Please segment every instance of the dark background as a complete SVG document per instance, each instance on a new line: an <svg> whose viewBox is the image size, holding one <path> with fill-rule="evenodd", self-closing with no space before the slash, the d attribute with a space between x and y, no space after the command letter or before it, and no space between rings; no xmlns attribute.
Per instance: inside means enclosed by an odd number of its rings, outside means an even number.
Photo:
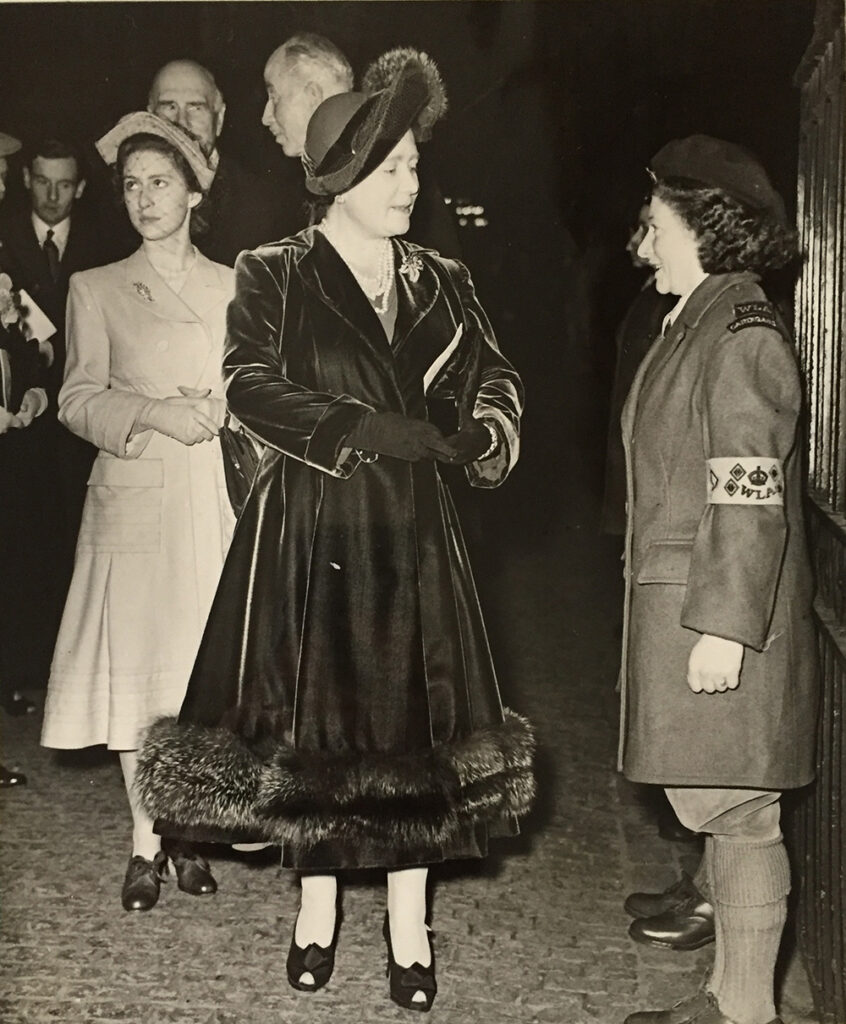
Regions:
<svg viewBox="0 0 846 1024"><path fill-rule="evenodd" d="M193 57L213 70L227 101L227 121L221 145L279 181L280 194L299 184L299 162L285 158L259 121L265 100L261 68L272 49L297 29L324 32L345 51L357 72L391 45L410 45L426 50L442 69L451 108L423 155L446 195L483 204L488 227L460 229L465 257L505 348L526 378L528 397L523 459L506 509L531 505L538 537L561 514L561 489L537 487L537 473L554 472L559 455L577 434L589 434L569 457L590 460L592 486L598 487L605 412L613 360L613 329L640 282L622 249L648 181L643 170L651 154L669 138L700 131L732 139L757 151L790 205L794 203L798 113L793 74L812 34L812 0L544 0L540 2L286 2L0 4L0 128L26 140L48 133L74 136L89 143L125 113L144 106L151 76L167 59Z"/></svg>

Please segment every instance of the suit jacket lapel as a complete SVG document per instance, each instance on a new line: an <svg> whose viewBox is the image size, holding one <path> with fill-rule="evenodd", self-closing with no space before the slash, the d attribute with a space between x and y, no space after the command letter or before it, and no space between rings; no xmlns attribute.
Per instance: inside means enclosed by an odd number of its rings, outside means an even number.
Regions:
<svg viewBox="0 0 846 1024"><path fill-rule="evenodd" d="M51 280L47 260L40 246L28 211L21 211L10 223L10 247L14 257L20 265L23 272L31 282L42 282L46 280ZM19 285L24 282L14 282Z"/></svg>

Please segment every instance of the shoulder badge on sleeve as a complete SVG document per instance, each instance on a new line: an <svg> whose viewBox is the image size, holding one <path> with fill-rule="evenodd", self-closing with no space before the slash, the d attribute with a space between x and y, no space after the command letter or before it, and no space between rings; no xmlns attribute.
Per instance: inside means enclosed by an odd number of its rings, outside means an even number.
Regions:
<svg viewBox="0 0 846 1024"><path fill-rule="evenodd" d="M752 301L734 305L734 313L735 319L728 325L728 329L733 333L752 326L759 326L778 329L778 325L772 304L767 301Z"/></svg>

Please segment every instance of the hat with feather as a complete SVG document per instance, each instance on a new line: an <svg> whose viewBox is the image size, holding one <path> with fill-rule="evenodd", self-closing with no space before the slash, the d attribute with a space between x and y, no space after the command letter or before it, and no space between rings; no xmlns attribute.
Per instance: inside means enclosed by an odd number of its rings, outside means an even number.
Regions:
<svg viewBox="0 0 846 1024"><path fill-rule="evenodd" d="M427 55L410 49L401 49L386 53L371 65L365 74L363 91L342 93L328 98L317 107L308 124L302 161L306 172L306 188L316 196L333 196L347 191L366 177L382 162L407 131L411 130L419 142L430 138L433 123L446 111L446 95L438 69Z"/></svg>

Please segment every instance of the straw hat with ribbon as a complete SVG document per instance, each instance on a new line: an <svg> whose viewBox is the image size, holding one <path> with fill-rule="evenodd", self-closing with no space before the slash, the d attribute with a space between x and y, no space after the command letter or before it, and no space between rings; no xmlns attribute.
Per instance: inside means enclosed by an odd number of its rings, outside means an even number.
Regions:
<svg viewBox="0 0 846 1024"><path fill-rule="evenodd" d="M196 140L182 127L147 111L138 111L126 115L108 132L96 142L96 148L107 164L114 165L117 159L118 150L122 142L132 136L140 134L151 134L164 139L182 154L193 171L202 190L207 193L214 179L214 172Z"/></svg>

